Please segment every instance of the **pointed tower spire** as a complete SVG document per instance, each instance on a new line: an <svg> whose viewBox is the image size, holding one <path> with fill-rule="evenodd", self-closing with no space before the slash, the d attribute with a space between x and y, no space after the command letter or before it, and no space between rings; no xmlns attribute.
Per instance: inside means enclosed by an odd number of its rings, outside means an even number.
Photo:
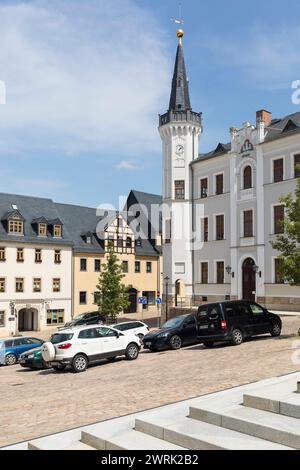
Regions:
<svg viewBox="0 0 300 470"><path fill-rule="evenodd" d="M183 49L182 40L184 33L182 29L177 30L177 36L179 40L176 57L174 72L173 76L172 87L169 106L169 111L183 111L192 110L191 106L189 92L189 85L187 77Z"/></svg>

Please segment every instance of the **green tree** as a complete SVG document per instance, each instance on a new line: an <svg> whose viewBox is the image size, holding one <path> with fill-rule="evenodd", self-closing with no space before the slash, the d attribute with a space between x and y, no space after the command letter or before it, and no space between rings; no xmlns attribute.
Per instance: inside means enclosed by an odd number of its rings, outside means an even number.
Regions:
<svg viewBox="0 0 300 470"><path fill-rule="evenodd" d="M122 263L119 262L117 256L114 252L113 243L110 243L108 247L108 252L107 263L103 265L103 269L100 275L96 293L99 312L105 315L114 321L121 312L128 307L130 303L129 301L128 288L121 282L124 276L122 268Z"/></svg>
<svg viewBox="0 0 300 470"><path fill-rule="evenodd" d="M281 253L279 257L282 261L281 275L293 286L300 286L300 179L299 177L295 194L288 194L287 196L280 198L280 202L285 205L285 219L284 223L285 233L281 235L278 235L275 242L271 242L272 247Z"/></svg>

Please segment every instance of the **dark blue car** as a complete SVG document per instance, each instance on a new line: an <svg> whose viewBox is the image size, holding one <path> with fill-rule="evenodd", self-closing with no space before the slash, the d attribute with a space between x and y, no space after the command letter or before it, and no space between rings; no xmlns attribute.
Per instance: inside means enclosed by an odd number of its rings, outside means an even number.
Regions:
<svg viewBox="0 0 300 470"><path fill-rule="evenodd" d="M13 338L12 337L0 339L0 365L13 365L17 363L21 354L29 350L41 347L44 341L36 338L28 337L17 337Z"/></svg>

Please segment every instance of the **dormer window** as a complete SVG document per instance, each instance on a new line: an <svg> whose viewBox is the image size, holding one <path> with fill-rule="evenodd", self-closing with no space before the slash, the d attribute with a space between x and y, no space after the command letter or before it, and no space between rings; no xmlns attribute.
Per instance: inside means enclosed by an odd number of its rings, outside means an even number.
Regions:
<svg viewBox="0 0 300 470"><path fill-rule="evenodd" d="M47 225L43 223L40 223L38 226L38 232L39 236L45 237L46 235L47 237Z"/></svg>
<svg viewBox="0 0 300 470"><path fill-rule="evenodd" d="M54 225L53 228L53 236L56 238L61 238L62 236L62 229L61 225Z"/></svg>
<svg viewBox="0 0 300 470"><path fill-rule="evenodd" d="M10 220L9 219L8 228L8 232L11 234L19 235L23 235L24 233L24 222L18 219L14 219L14 218Z"/></svg>

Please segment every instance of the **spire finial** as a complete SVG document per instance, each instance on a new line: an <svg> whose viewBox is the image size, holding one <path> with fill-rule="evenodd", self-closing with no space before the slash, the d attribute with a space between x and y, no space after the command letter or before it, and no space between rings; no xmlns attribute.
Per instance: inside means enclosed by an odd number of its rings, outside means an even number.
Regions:
<svg viewBox="0 0 300 470"><path fill-rule="evenodd" d="M171 22L172 21L176 24L183 26L184 25L184 21L182 15L182 5L183 4L179 3L179 15L177 19L173 18L171 18ZM177 30L176 34L179 40L179 44L182 45L182 39L184 35L184 30L181 28Z"/></svg>

